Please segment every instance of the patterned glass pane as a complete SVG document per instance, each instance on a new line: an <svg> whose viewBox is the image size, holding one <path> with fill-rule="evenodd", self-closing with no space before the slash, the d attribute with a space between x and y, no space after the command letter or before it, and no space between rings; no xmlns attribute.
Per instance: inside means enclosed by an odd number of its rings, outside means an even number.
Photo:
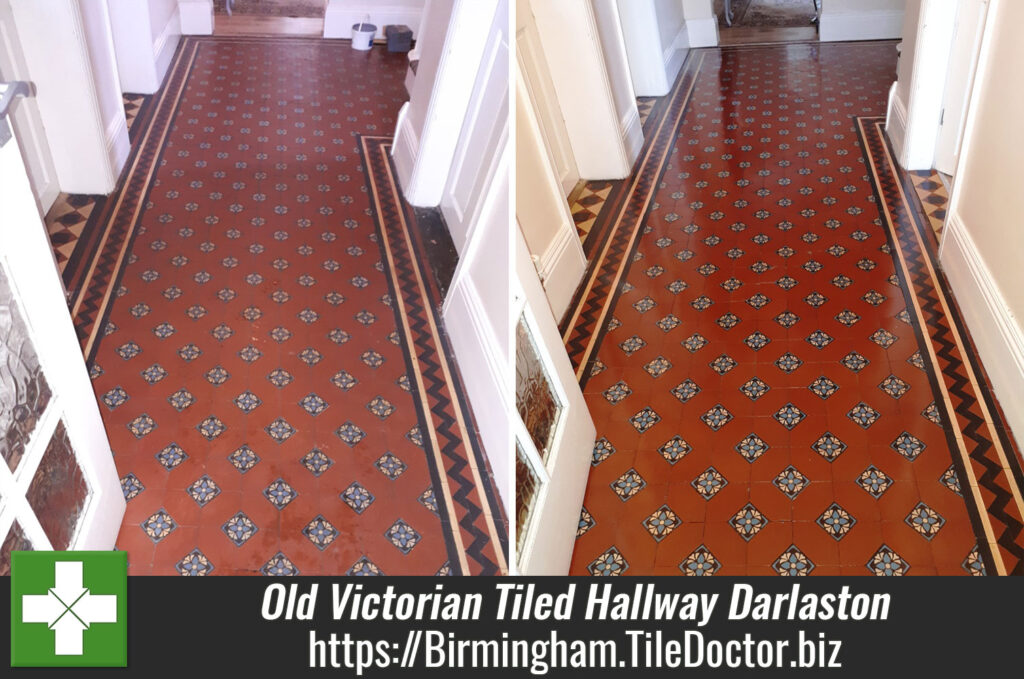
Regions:
<svg viewBox="0 0 1024 679"><path fill-rule="evenodd" d="M533 467L527 459L526 454L517 440L516 471L516 504L517 550L521 554L530 519L541 483Z"/></svg>
<svg viewBox="0 0 1024 679"><path fill-rule="evenodd" d="M54 432L28 490L27 499L55 550L66 550L69 546L80 516L85 507L89 492L88 484L78 464L62 420Z"/></svg>
<svg viewBox="0 0 1024 679"><path fill-rule="evenodd" d="M31 543L25 535L22 530L19 523L15 521L10 530L0 549L0 576L6 576L10 575L11 565L11 554L15 551L30 551L33 549Z"/></svg>
<svg viewBox="0 0 1024 679"><path fill-rule="evenodd" d="M28 335L27 328L4 270L0 266L0 453L11 470L15 471L24 453L30 437L51 396L50 388L40 368L39 362Z"/></svg>
<svg viewBox="0 0 1024 679"><path fill-rule="evenodd" d="M562 405L556 393L542 361L531 331L524 318L520 318L517 328L516 345L516 398L517 408L536 448L540 454L542 459L546 461L558 419L562 410Z"/></svg>

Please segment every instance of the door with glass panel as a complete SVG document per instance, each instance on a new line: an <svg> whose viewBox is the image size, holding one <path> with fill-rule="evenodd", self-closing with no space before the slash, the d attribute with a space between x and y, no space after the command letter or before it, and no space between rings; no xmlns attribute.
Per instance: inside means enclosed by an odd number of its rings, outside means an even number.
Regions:
<svg viewBox="0 0 1024 679"><path fill-rule="evenodd" d="M515 391L518 416L514 422L516 474L516 565L519 573L530 575L563 575L568 572L579 522L596 430L562 343L552 313L519 227L515 230L516 256L513 295L515 370Z"/></svg>
<svg viewBox="0 0 1024 679"><path fill-rule="evenodd" d="M12 550L105 550L113 548L125 509L124 497L86 367L67 307L59 275L15 136L8 137L8 120L0 117L0 160L0 383L0 573L8 574Z"/></svg>

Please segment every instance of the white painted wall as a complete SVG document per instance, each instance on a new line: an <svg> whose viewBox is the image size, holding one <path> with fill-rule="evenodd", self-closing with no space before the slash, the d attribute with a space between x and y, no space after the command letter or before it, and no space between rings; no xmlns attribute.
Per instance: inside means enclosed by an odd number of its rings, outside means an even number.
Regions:
<svg viewBox="0 0 1024 679"><path fill-rule="evenodd" d="M902 31L905 0L823 0L819 28L819 38L822 42L899 38ZM941 0L948 3L953 4L952 0Z"/></svg>
<svg viewBox="0 0 1024 679"><path fill-rule="evenodd" d="M669 92L688 51L687 31L681 0L633 0L618 3L618 10L634 91L637 96L663 96Z"/></svg>
<svg viewBox="0 0 1024 679"><path fill-rule="evenodd" d="M1024 61L1024 45L1018 31L1024 24L1024 2L1013 0L991 0L965 127L964 137L940 253L941 262L1010 425L1018 438L1024 437L1024 305L1024 232L1015 199L1020 190L1016 169L1024 152L1024 130L1019 123L1024 117L1024 89L1013 85L1020 81L1020 66Z"/></svg>
<svg viewBox="0 0 1024 679"><path fill-rule="evenodd" d="M108 0L112 32L117 62L120 87L122 92L148 94L155 93L161 85L181 36L180 23L177 0Z"/></svg>
<svg viewBox="0 0 1024 679"><path fill-rule="evenodd" d="M29 74L37 89L36 98L61 190L70 193L106 194L112 191L128 153L129 144L105 0L82 3L72 0L11 0L11 6Z"/></svg>

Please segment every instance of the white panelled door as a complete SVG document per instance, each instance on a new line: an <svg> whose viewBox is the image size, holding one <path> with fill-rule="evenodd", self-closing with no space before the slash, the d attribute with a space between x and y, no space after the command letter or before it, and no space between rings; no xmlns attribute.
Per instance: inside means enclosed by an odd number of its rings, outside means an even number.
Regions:
<svg viewBox="0 0 1024 679"><path fill-rule="evenodd" d="M105 550L113 548L125 509L125 501L99 410L65 299L60 279L19 148L16 135L0 146L0 371L0 505L0 574L8 570L11 550ZM0 119L0 127L7 127L7 118Z"/></svg>
<svg viewBox="0 0 1024 679"><path fill-rule="evenodd" d="M516 520L517 572L526 575L563 575L568 574L597 432L568 358L520 229L513 228L516 242L512 308L514 325L513 336L515 355L515 389L518 417L513 417L516 470Z"/></svg>

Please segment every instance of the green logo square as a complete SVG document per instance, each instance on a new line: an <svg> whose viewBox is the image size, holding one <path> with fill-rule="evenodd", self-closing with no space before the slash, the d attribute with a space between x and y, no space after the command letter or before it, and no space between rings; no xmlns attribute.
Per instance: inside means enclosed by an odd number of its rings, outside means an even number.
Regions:
<svg viewBox="0 0 1024 679"><path fill-rule="evenodd" d="M11 667L127 667L127 554L122 551L85 552L13 552L11 586Z"/></svg>

